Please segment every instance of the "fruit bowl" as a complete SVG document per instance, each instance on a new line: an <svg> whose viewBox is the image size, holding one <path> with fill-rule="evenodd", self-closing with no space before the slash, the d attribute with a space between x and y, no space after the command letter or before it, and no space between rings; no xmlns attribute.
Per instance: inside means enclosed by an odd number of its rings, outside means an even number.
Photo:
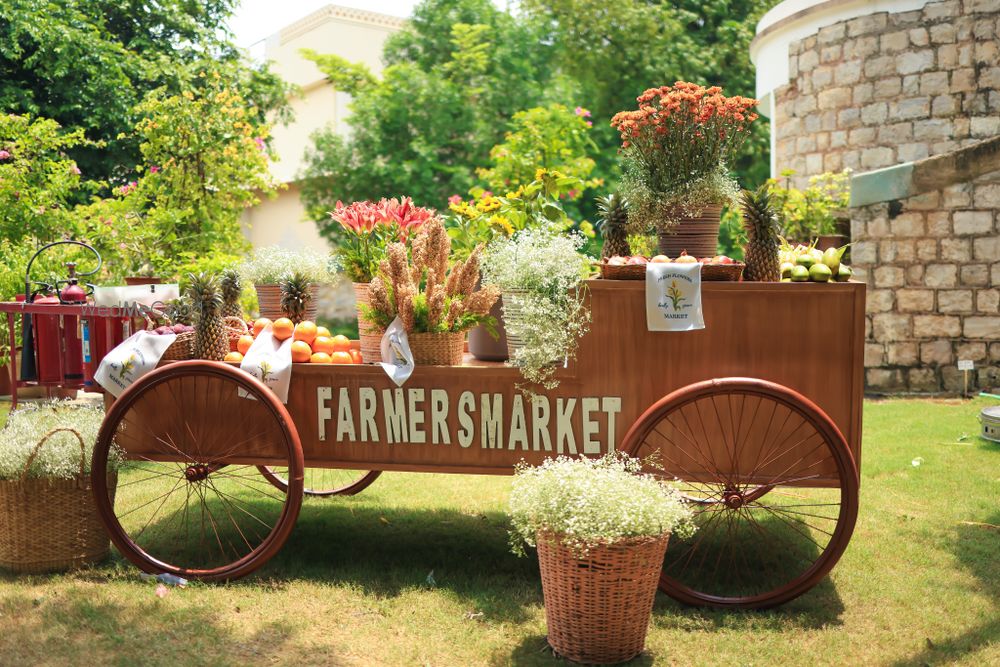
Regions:
<svg viewBox="0 0 1000 667"><path fill-rule="evenodd" d="M727 264L717 263L702 263L701 276L703 281L739 281L746 265L743 263L731 263Z"/></svg>
<svg viewBox="0 0 1000 667"><path fill-rule="evenodd" d="M626 264L618 265L605 262L599 263L601 278L609 280L644 280L646 272L646 264Z"/></svg>

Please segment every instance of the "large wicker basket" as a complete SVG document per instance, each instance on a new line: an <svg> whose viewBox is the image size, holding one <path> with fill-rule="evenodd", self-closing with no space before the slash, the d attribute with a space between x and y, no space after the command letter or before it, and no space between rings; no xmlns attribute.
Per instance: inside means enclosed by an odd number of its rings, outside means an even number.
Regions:
<svg viewBox="0 0 1000 667"><path fill-rule="evenodd" d="M51 431L36 445L19 480L0 481L0 567L23 573L40 573L66 570L101 561L109 555L109 538L100 520L93 497L89 475L84 472L85 447L81 435L73 429L59 428ZM71 433L78 439L81 449L80 475L72 479L36 479L27 477L28 470L41 447L54 435L61 432ZM116 473L108 484L113 503L117 480Z"/></svg>
<svg viewBox="0 0 1000 667"><path fill-rule="evenodd" d="M455 333L411 333L407 335L410 348L416 365L436 365L455 366L463 363L465 332Z"/></svg>
<svg viewBox="0 0 1000 667"><path fill-rule="evenodd" d="M539 533L537 542L549 643L557 654L576 662L592 664L611 664L627 661L643 651L657 585L670 533L654 538L636 538L591 548L585 557L579 558L553 533Z"/></svg>
<svg viewBox="0 0 1000 667"><path fill-rule="evenodd" d="M384 332L364 316L361 306L369 304L369 283L353 283L357 307L357 314L361 355L364 363L376 363L381 361L381 342Z"/></svg>

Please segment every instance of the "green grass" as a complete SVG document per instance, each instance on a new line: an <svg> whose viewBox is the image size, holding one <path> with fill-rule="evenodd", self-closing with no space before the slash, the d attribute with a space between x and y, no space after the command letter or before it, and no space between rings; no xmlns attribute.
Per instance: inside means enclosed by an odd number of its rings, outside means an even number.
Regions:
<svg viewBox="0 0 1000 667"><path fill-rule="evenodd" d="M192 585L156 599L153 585L139 580L134 569L118 560L81 573L48 577L0 575L0 663L23 665L561 665L545 649L545 620L536 562L509 554L503 508L510 479L388 473L356 498L307 501L292 537L277 558L252 578L227 585ZM686 608L661 595L657 599L646 651L634 664L723 665L845 665L1000 664L1000 446L978 440L976 414L988 402L894 400L866 403L860 515L851 545L830 578L799 599L771 612L720 612Z"/></svg>

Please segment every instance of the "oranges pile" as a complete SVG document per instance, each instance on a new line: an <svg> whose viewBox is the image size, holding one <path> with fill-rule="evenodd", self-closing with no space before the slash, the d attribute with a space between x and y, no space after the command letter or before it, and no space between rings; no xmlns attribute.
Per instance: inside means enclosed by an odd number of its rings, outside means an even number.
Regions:
<svg viewBox="0 0 1000 667"><path fill-rule="evenodd" d="M330 364L363 364L362 356L359 351L351 347L351 342L346 336L338 335L334 336L326 327L318 326L312 321L304 321L297 324L286 318L279 318L273 322L266 318L260 318L254 322L252 327L253 335L248 334L241 337L237 345L237 351L228 354L225 361L240 362L260 333L268 324L272 324L272 334L277 340L282 341L293 338L291 347L292 361L296 363Z"/></svg>

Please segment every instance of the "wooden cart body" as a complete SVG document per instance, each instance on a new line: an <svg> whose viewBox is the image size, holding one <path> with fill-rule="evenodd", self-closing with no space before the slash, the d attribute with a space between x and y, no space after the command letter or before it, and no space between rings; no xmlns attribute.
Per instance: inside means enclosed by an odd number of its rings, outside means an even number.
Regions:
<svg viewBox="0 0 1000 667"><path fill-rule="evenodd" d="M379 366L295 365L286 406L301 441L306 466L482 474L510 474L521 459L533 464L558 454L600 455L618 447L625 432L653 403L675 389L717 377L746 377L770 381L799 392L820 407L842 431L857 464L860 458L863 369L864 284L705 283L702 292L706 329L687 332L649 332L645 325L644 282L595 280L587 282L593 319L590 332L581 339L578 358L558 373L559 386L530 397L518 388L521 378L518 370L502 363L478 362L467 356L467 365L418 367L403 387L396 387ZM220 406L215 418L231 424L232 431L252 433L253 410L235 410L229 397L204 397ZM237 462L260 464L272 463L267 443L250 441L243 444ZM149 422L172 418L166 411L148 414Z"/></svg>

